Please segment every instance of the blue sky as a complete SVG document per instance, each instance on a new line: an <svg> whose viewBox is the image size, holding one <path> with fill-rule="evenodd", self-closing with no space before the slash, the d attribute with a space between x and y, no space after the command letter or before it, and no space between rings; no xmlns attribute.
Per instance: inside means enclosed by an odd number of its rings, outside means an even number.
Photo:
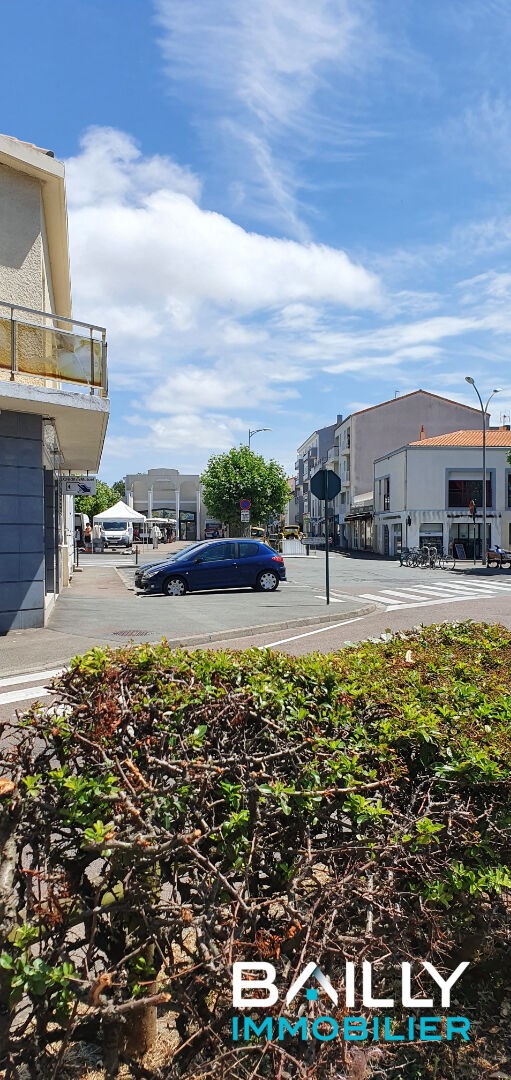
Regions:
<svg viewBox="0 0 511 1080"><path fill-rule="evenodd" d="M252 444L292 471L296 447L314 429L356 409L420 387L475 405L478 401L463 377L470 373L482 389L504 388L493 404L493 423L510 414L511 248L511 20L508 0L314 0L47 0L19 0L1 10L4 47L0 75L3 132L49 148L66 161L75 317L108 327L112 413L101 472L107 480L158 465L199 472L211 453L246 440L248 428L271 427Z"/></svg>

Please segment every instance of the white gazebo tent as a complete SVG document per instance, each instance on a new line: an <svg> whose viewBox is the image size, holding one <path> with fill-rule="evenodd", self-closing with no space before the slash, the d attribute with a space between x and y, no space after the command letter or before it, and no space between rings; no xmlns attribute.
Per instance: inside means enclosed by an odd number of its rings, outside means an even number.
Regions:
<svg viewBox="0 0 511 1080"><path fill-rule="evenodd" d="M146 520L144 515L138 512L121 500L114 505L101 513L94 516L93 523L93 536L99 535L102 525L109 522L118 522L124 524L129 536L129 526L133 526L134 523L141 523ZM96 534L96 526L98 529L98 534ZM115 538L112 543L115 545Z"/></svg>
<svg viewBox="0 0 511 1080"><path fill-rule="evenodd" d="M132 522L136 521L141 522L145 520L145 516L138 512L121 500L113 506L99 514L94 516L94 522L100 523L105 521L114 520Z"/></svg>

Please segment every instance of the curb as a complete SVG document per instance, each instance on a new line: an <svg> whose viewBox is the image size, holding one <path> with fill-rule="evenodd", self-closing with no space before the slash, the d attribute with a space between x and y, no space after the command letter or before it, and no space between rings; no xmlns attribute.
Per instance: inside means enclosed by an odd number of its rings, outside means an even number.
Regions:
<svg viewBox="0 0 511 1080"><path fill-rule="evenodd" d="M369 604L362 607L349 609L335 614L311 616L255 626L240 627L179 638L169 638L162 634L160 638L148 643L154 646L165 640L171 648L185 648L210 642L255 636L266 633L305 626L314 626L342 622L353 617L369 615L379 607L375 604ZM76 655L81 655L99 642L91 640L90 645L72 653L69 659L51 660L40 662L34 667L19 669L10 669L1 673L7 677L28 675L41 670L42 668L67 667L71 658ZM145 642L132 639L124 643L108 640L103 647L116 649L145 644Z"/></svg>
<svg viewBox="0 0 511 1080"><path fill-rule="evenodd" d="M311 625L327 625L331 623L337 623L358 616L362 617L371 614L378 609L378 604L370 604L362 607L349 609L340 613L323 616L319 615L287 620L268 624L240 627L180 638L165 638L166 642L173 648L184 647L195 644L225 640L235 637L247 637L256 636L273 631ZM135 645L141 643L133 641Z"/></svg>

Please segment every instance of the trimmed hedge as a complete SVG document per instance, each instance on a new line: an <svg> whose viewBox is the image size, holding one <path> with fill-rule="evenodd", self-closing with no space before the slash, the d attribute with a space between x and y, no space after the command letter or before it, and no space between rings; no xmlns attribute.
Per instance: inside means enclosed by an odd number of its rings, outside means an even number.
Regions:
<svg viewBox="0 0 511 1080"><path fill-rule="evenodd" d="M59 704L54 710L31 709L18 724L1 726L0 839L5 859L0 884L0 927L5 941L0 959L0 1056L13 1077L23 1062L44 1078L66 1076L66 1054L77 1041L100 1044L109 1076L127 1061L134 1076L239 1080L343 1077L474 1078L507 1065L503 1017L509 1007L511 762L510 633L501 627L468 624L434 626L325 655L296 658L269 651L187 653L162 645L88 651L55 683ZM231 968L234 960L263 960L274 963L285 988L296 970L313 958L336 987L342 986L345 960L374 962L385 976L377 990L400 1000L399 964L406 959L418 974L425 959L446 973L466 959L471 965L453 992L453 1012L470 1018L475 1041L379 1043L374 1053L343 1042L232 1042ZM325 1000L305 1002L303 992L284 1013L315 1018L325 1010ZM155 1017L157 1005L165 1022L168 1049L156 1068ZM414 988L422 997L432 984L419 979ZM345 1007L327 1010L342 1023ZM279 1016L283 999L264 1015Z"/></svg>

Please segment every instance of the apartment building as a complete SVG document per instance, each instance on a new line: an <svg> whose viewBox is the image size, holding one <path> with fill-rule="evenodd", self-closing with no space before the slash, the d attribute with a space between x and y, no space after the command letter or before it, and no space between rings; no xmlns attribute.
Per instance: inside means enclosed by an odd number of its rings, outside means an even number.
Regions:
<svg viewBox="0 0 511 1080"><path fill-rule="evenodd" d="M94 473L98 470L108 419L106 336L104 328L75 320L72 311L64 166L49 151L1 134L0 139L0 633L43 625L58 595L72 574L74 529L73 499L65 494L65 477Z"/></svg>
<svg viewBox="0 0 511 1080"><path fill-rule="evenodd" d="M482 418L480 410L420 389L353 413L336 426L334 437L336 442L342 488L333 509L338 525L341 545L351 549L371 549L373 545L373 481L375 460L399 447L418 439L425 439L461 429L481 429Z"/></svg>
<svg viewBox="0 0 511 1080"><path fill-rule="evenodd" d="M297 520L304 522L304 532L324 534L324 504L311 495L309 486L311 477L321 468L327 467L336 472L341 480L341 491L331 506L331 530L336 545L342 548L368 550L373 548L374 505L373 500L373 469L375 459L417 439L430 437L461 429L481 429L481 410L420 389L353 413L344 418L338 415L336 423L317 430L298 448L296 466Z"/></svg>
<svg viewBox="0 0 511 1080"><path fill-rule="evenodd" d="M447 550L454 543L467 559L481 559L483 474L482 465L482 427L477 430L461 430L413 442L379 458L374 465L374 549L385 555L396 555L402 547L435 545L439 551ZM507 460L511 447L511 433L508 426L486 430L486 459L487 547L497 544L505 548L511 546L511 468ZM475 522L468 509L471 500L476 505Z"/></svg>
<svg viewBox="0 0 511 1080"><path fill-rule="evenodd" d="M302 527L305 534L315 534L320 530L322 507L310 490L310 479L329 459L329 455L334 446L334 433L336 428L340 423L342 418L339 414L335 423L315 430L297 449L297 458L295 464L295 520Z"/></svg>
<svg viewBox="0 0 511 1080"><path fill-rule="evenodd" d="M158 468L150 470L146 473L130 474L125 477L126 499L133 508L148 517L168 515L175 519L178 524L178 539L187 540L195 540L203 537L206 524L206 511L201 498L200 476L193 474L181 474L176 469Z"/></svg>

